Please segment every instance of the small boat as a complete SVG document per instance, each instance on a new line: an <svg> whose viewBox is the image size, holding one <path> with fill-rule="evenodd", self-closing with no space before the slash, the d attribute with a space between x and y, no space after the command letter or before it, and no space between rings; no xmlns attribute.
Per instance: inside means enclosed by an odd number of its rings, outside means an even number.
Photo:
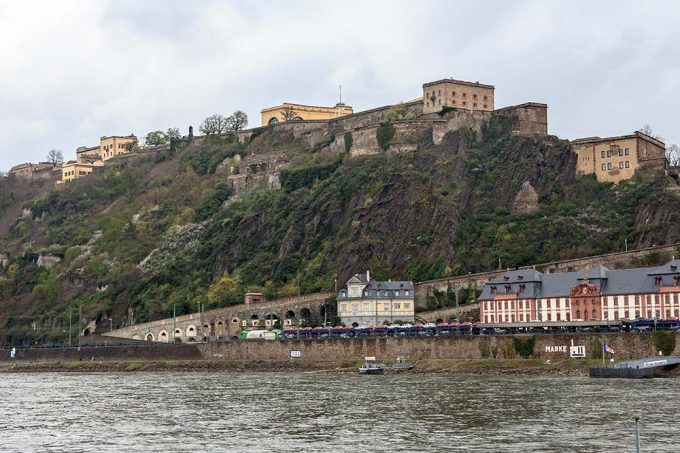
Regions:
<svg viewBox="0 0 680 453"><path fill-rule="evenodd" d="M397 357L396 363L392 365L385 367L391 370L409 370L411 369L415 366L405 361L406 360L402 357Z"/></svg>
<svg viewBox="0 0 680 453"><path fill-rule="evenodd" d="M380 374L384 374L385 368L384 370L384 366L378 364L366 362L358 369L360 374L373 374L377 375Z"/></svg>

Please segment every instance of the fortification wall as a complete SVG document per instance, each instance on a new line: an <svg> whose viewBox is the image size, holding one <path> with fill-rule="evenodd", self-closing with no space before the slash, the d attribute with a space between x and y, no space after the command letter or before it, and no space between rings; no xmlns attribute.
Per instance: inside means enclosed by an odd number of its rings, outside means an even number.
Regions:
<svg viewBox="0 0 680 453"><path fill-rule="evenodd" d="M514 106L505 107L496 111L495 113L507 116L514 117L513 130L513 135L547 135L548 131L547 104L537 103L530 102Z"/></svg>
<svg viewBox="0 0 680 453"><path fill-rule="evenodd" d="M172 360L205 360L215 362L263 362L267 363L306 362L333 364L356 363L369 355L381 361L389 361L401 356L410 361L433 359L481 359L484 351L497 351L497 359L509 359L518 357L513 348L513 336L440 336L436 337L395 337L312 340L239 340L190 345L178 344L162 344L127 346L17 349L16 358L11 360L9 350L0 350L0 362L6 362L10 360L39 362L54 361L117 361ZM658 356L651 333L611 333L604 334L535 335L534 357L542 359L568 358L570 344L585 346L587 357L592 358L604 342L615 350L617 359L629 359ZM299 351L300 358L291 358L291 351ZM529 334L515 337L530 338Z"/></svg>

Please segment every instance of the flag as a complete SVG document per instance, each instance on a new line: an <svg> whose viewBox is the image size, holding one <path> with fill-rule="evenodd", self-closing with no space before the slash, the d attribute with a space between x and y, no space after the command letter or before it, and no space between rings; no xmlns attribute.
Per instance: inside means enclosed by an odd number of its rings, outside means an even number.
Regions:
<svg viewBox="0 0 680 453"><path fill-rule="evenodd" d="M603 348L604 352L612 354L616 353L614 351L614 350L605 343L603 346Z"/></svg>

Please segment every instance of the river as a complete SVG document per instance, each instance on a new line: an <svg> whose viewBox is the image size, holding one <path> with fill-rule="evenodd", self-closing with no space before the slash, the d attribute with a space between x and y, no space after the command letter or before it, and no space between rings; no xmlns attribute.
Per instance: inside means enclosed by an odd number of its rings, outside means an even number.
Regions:
<svg viewBox="0 0 680 453"><path fill-rule="evenodd" d="M678 451L680 447L679 403L680 379L630 380L593 380L586 378L510 377L400 374L379 376L347 374L265 373L136 373L34 373L1 375L0 448L2 452L106 452L324 451L341 452L374 451L577 451L634 451L634 414L640 414L642 451Z"/></svg>

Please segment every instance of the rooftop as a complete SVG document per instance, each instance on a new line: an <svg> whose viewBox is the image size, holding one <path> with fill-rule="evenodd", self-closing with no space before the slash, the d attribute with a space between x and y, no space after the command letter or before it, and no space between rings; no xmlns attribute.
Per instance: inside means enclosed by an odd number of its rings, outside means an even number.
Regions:
<svg viewBox="0 0 680 453"><path fill-rule="evenodd" d="M471 82L458 80L451 78L443 79L423 84L423 88L429 86L442 83L452 83L469 86L486 88L495 89L493 85L482 84L478 82Z"/></svg>

